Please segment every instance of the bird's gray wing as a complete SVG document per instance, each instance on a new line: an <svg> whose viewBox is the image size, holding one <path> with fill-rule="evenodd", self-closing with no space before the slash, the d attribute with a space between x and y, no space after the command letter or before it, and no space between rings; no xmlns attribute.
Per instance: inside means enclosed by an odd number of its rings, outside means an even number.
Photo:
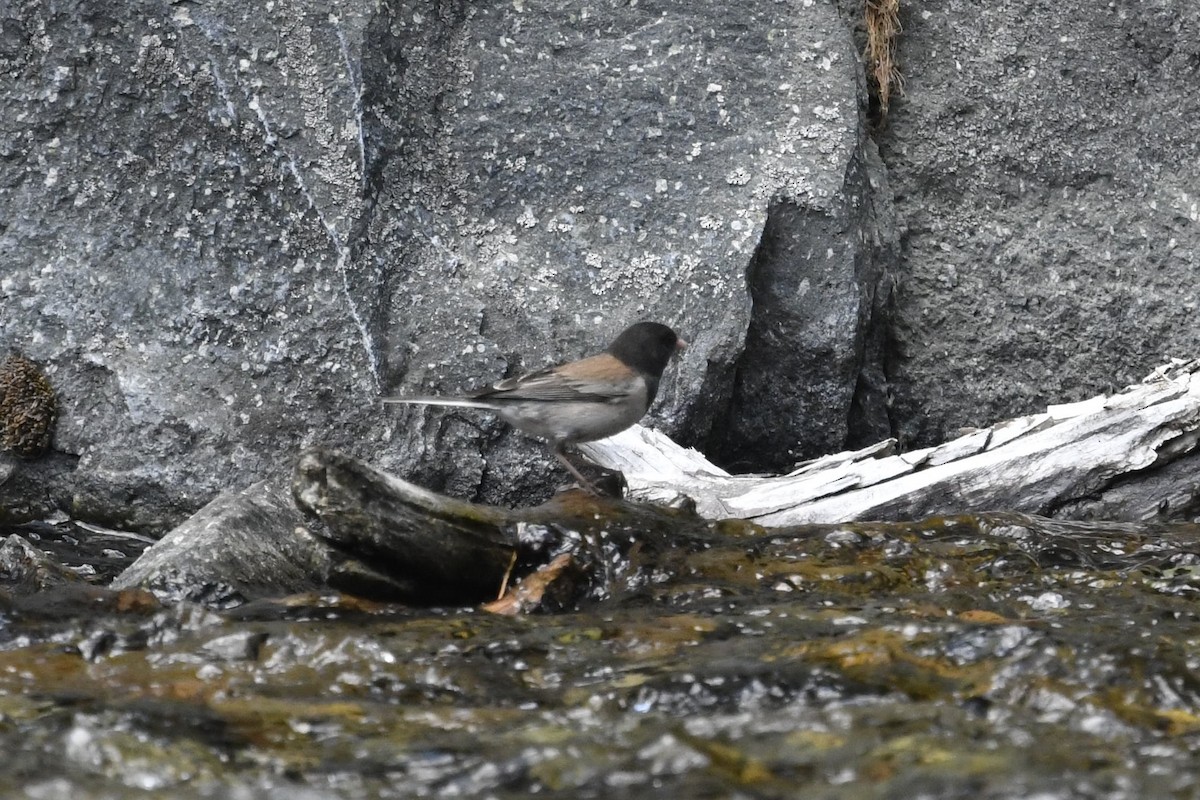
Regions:
<svg viewBox="0 0 1200 800"><path fill-rule="evenodd" d="M490 389L472 395L472 399L503 402L511 401L516 402L531 400L554 402L613 402L624 398L637 387L638 378L609 356L602 355L581 361L537 371L525 375L500 381Z"/></svg>

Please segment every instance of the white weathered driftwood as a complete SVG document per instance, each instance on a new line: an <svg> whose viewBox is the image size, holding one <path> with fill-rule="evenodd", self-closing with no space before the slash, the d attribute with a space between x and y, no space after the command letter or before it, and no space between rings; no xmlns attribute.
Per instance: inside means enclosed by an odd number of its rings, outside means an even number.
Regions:
<svg viewBox="0 0 1200 800"><path fill-rule="evenodd" d="M623 472L635 497L662 501L684 494L695 500L700 514L712 518L742 517L770 525L878 519L899 519L969 511L1010 510L1084 517L1100 514L1113 518L1148 519L1195 505L1200 482L1200 359L1170 363L1121 393L1048 408L1044 413L1008 420L935 447L897 454L892 440L858 451L830 455L802 465L786 476L733 476L658 432L637 426L609 439L580 446L581 451L598 465ZM1196 460L1196 468L1168 470L1168 465L1181 460ZM1146 492L1137 492L1137 481L1145 481Z"/></svg>

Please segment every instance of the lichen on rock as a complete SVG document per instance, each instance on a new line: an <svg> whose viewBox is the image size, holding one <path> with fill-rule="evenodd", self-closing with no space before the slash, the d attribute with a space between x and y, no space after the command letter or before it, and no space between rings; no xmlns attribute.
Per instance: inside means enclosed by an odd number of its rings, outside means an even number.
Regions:
<svg viewBox="0 0 1200 800"><path fill-rule="evenodd" d="M26 458L38 457L49 447L57 415L58 406L53 387L39 366L25 357L13 354L0 365L0 450L9 451Z"/></svg>

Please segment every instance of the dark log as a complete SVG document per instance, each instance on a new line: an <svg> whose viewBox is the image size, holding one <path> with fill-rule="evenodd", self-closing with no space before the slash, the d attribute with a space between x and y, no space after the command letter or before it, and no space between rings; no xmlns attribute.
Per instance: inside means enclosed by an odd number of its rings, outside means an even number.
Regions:
<svg viewBox="0 0 1200 800"><path fill-rule="evenodd" d="M496 598L514 560L517 542L514 513L496 508L473 504L433 493L380 471L339 452L314 447L301 455L294 472L292 489L295 502L312 523L311 531L339 550L369 564L406 588L412 599L427 603L477 601ZM342 583L353 582L354 576L344 574Z"/></svg>

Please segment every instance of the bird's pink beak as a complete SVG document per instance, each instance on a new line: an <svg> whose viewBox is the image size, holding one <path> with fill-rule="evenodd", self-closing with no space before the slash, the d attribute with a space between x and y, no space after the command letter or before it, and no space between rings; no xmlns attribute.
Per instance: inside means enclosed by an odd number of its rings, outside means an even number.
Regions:
<svg viewBox="0 0 1200 800"><path fill-rule="evenodd" d="M689 346L687 341L681 338L677 338L676 350L683 351Z"/></svg>

